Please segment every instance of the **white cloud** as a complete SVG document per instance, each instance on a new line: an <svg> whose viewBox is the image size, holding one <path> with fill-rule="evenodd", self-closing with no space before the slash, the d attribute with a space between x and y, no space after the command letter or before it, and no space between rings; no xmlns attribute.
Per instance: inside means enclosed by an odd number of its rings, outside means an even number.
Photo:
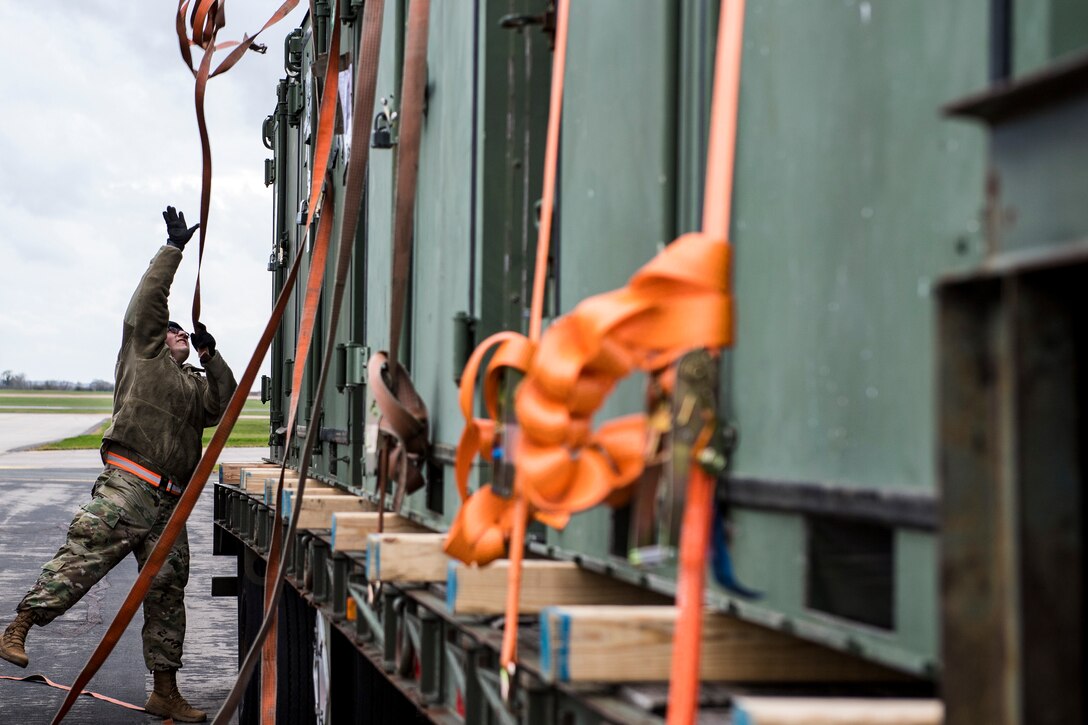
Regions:
<svg viewBox="0 0 1088 725"><path fill-rule="evenodd" d="M194 106L194 79L181 60L174 29L175 3L156 2L125 5L97 0L76 3L48 0L38 3L0 3L0 25L10 30L4 48L7 68L0 82L5 111L0 122L0 359L0 369L25 373L29 379L111 380L123 311L140 276L165 235L161 212L169 203L184 211L191 225L199 219L201 156ZM282 76L282 37L302 20L306 2L260 38L269 48L267 55L248 54L232 71L209 82L206 102L214 171L211 211L202 275L203 319L239 375L254 348L271 308L271 281L265 265L271 248L272 192L263 185L263 161L270 153L261 144L261 122L274 109L276 81ZM171 316L188 327L196 266L196 242L194 238L171 292ZM274 6L252 2L230 6L221 39L236 39L261 27Z"/></svg>

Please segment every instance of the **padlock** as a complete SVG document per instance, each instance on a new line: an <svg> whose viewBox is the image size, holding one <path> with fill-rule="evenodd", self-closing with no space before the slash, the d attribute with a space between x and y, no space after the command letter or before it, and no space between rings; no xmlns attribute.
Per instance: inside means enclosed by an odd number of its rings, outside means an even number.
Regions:
<svg viewBox="0 0 1088 725"><path fill-rule="evenodd" d="M371 142L371 147L378 149L388 149L393 146L392 133L388 116L383 110L376 115L373 128Z"/></svg>

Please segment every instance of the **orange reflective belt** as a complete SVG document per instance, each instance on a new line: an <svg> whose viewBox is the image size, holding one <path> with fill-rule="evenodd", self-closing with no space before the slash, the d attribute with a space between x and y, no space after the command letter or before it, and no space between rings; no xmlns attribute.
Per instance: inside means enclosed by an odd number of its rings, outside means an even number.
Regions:
<svg viewBox="0 0 1088 725"><path fill-rule="evenodd" d="M132 460L114 452L108 452L106 462L107 464L136 476L154 487L159 488L175 496L180 496L184 489L175 484L168 476L158 474Z"/></svg>

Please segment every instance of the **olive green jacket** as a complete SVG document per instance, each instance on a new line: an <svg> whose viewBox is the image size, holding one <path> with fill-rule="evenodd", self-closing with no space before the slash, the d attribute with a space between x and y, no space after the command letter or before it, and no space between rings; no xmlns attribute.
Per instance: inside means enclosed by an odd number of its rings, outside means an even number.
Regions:
<svg viewBox="0 0 1088 725"><path fill-rule="evenodd" d="M181 250L164 244L155 255L132 297L125 315L121 346L116 363L113 422L104 435L102 456L111 441L140 454L142 464L168 476L181 486L186 485L201 456L203 429L217 424L237 386L232 372L219 353L214 353L205 363L206 379L194 366L176 363L165 344L169 319L168 296L173 278L182 258Z"/></svg>

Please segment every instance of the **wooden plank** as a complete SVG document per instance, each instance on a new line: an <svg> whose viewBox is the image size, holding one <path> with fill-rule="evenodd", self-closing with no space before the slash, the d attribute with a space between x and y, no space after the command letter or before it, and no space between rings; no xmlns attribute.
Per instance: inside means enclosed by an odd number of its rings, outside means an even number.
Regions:
<svg viewBox="0 0 1088 725"><path fill-rule="evenodd" d="M299 529L331 529L332 514L339 512L361 512L372 511L376 510L376 505L368 499L352 495L336 494L322 492L311 495L307 493L304 497L298 524ZM294 492L290 492L284 495L288 497L287 505L282 508L282 514L285 520L292 515L293 508L296 504Z"/></svg>
<svg viewBox="0 0 1088 725"><path fill-rule="evenodd" d="M369 581L406 582L442 582L446 580L450 559L443 550L446 538L445 533L384 533L370 533L366 539L366 570Z"/></svg>
<svg viewBox="0 0 1088 725"><path fill-rule="evenodd" d="M670 600L662 595L581 568L572 562L541 560L525 560L523 566L520 599L520 611L525 614L538 613L547 606L569 604L664 604ZM450 611L456 614L499 614L504 613L509 561L499 560L481 568L454 562L450 564L447 577L447 604Z"/></svg>
<svg viewBox="0 0 1088 725"><path fill-rule="evenodd" d="M332 518L332 551L361 551L367 549L367 536L378 532L379 513L353 513L337 514ZM404 517L391 513L386 513L384 519L384 531L391 533L432 533L429 529ZM376 505L370 511L376 511Z"/></svg>
<svg viewBox="0 0 1088 725"><path fill-rule="evenodd" d="M354 497L341 490L330 487L321 487L326 485L322 484L312 489L308 482L305 493L305 499L308 500L329 497ZM297 499L297 488L288 488L283 491L283 495L279 508L284 519L290 515ZM274 492L266 492L266 494L270 499ZM350 509L354 511L360 509ZM328 528L328 524L327 526L321 528ZM334 508L333 511L338 510Z"/></svg>
<svg viewBox="0 0 1088 725"><path fill-rule="evenodd" d="M278 479L279 473L279 465L273 465L269 467L246 467L241 469L239 473L240 486L251 493L262 494L264 489L264 481L268 478L274 478ZM295 471L288 469L285 472L285 480L297 479L298 475Z"/></svg>
<svg viewBox="0 0 1088 725"><path fill-rule="evenodd" d="M263 463L259 461L254 462L224 462L220 463L220 482L226 484L237 486L241 484L241 470L245 468L279 468L278 464Z"/></svg>
<svg viewBox="0 0 1088 725"><path fill-rule="evenodd" d="M245 482L243 486L247 492L255 494L262 497L267 489L268 481L272 481L274 486L278 479L278 471L273 471L265 474L251 472L247 472L244 478ZM285 484L292 484L297 483L298 478L293 472L289 472L284 478Z"/></svg>
<svg viewBox="0 0 1088 725"><path fill-rule="evenodd" d="M309 479L306 484L306 495L315 495L319 493L326 494L341 494L348 495L348 492L323 482ZM272 504L277 484L277 479L272 478L263 480L264 486L263 492L264 502L268 505ZM283 489L283 501L286 501L288 493L297 491L298 487L298 479L289 481L285 481Z"/></svg>
<svg viewBox="0 0 1088 725"><path fill-rule="evenodd" d="M670 674L674 629L679 610L673 606L555 606L541 612L541 661L545 676L560 682L624 682L669 680ZM730 616L709 613L704 616L700 669L700 679L739 682L861 682L910 680L907 676L834 650Z"/></svg>
<svg viewBox="0 0 1088 725"><path fill-rule="evenodd" d="M938 725L944 721L944 707L940 701L931 699L881 699L758 697L739 696L734 698L733 722L743 722L749 725Z"/></svg>

